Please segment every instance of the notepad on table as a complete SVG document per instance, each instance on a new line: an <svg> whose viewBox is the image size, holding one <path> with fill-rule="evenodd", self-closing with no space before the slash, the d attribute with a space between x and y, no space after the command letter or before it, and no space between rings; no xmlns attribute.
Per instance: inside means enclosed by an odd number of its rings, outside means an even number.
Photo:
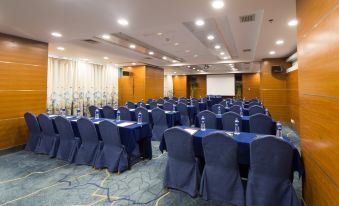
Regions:
<svg viewBox="0 0 339 206"><path fill-rule="evenodd" d="M234 132L224 132L230 136L234 136Z"/></svg>
<svg viewBox="0 0 339 206"><path fill-rule="evenodd" d="M57 115L49 115L50 118L53 118L59 116Z"/></svg>
<svg viewBox="0 0 339 206"><path fill-rule="evenodd" d="M117 126L120 127L125 127L135 124L135 122L124 122L122 123L118 123Z"/></svg>
<svg viewBox="0 0 339 206"><path fill-rule="evenodd" d="M191 128L185 128L187 129L183 129L188 132L192 135L194 135L198 130L199 129Z"/></svg>

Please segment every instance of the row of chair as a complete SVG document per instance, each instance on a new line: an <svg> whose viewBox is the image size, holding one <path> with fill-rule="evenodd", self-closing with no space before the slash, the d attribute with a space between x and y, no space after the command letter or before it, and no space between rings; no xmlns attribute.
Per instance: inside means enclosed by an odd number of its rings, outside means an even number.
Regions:
<svg viewBox="0 0 339 206"><path fill-rule="evenodd" d="M87 165L94 166L97 168L108 168L109 172L123 171L128 168L128 157L124 147L121 143L119 131L118 127L113 123L107 120L100 122L99 126L102 142L99 138L94 124L88 118L80 118L77 122L77 127L81 137L76 137L71 122L66 118L58 115L54 120L45 114L40 114L37 118L34 114L27 112L24 117L29 130L29 139L25 149L34 152L42 154L46 154L52 157L81 165Z"/></svg>
<svg viewBox="0 0 339 206"><path fill-rule="evenodd" d="M195 157L193 139L191 135L183 129L179 128L171 128L165 131L164 136L167 147L168 157L165 173L164 182L165 187L171 188L183 191L194 197L199 194L206 200L215 200L228 202L240 206L246 205L250 206L259 205L299 205L299 203L289 178L292 170L293 152L291 145L284 141L273 136L268 136L254 140L250 145L250 169L247 183L246 196L246 201L239 171L237 158L238 152L238 144L232 137L222 132L217 132L210 134L202 139L202 143L205 163L202 174L201 172L199 160Z"/></svg>

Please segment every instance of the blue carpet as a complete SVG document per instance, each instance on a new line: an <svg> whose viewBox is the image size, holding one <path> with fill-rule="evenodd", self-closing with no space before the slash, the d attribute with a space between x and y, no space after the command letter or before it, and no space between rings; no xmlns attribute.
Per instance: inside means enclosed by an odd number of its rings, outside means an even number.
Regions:
<svg viewBox="0 0 339 206"><path fill-rule="evenodd" d="M112 174L104 170L98 170L88 166L79 166L58 160L48 158L48 156L35 154L30 152L22 151L0 156L0 206L11 206L15 205L26 206L56 206L71 205L75 206L86 205L106 205L125 206L129 205L166 206L225 206L230 205L225 203L212 201L205 201L200 198L192 198L185 193L173 190L164 190L162 182L167 156L166 154L161 154L158 149L159 142L153 142L153 159L150 161L143 161L133 165L132 169L121 174ZM285 125L283 132L288 135L293 143L299 146L299 138L297 134ZM296 174L293 184L299 197L301 197L301 181Z"/></svg>

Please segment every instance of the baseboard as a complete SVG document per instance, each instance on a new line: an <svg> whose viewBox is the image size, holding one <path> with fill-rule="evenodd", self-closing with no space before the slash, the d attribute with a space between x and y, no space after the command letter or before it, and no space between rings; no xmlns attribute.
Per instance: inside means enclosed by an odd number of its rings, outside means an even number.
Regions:
<svg viewBox="0 0 339 206"><path fill-rule="evenodd" d="M24 150L25 146L25 144L21 145L18 145L14 147L4 149L0 149L0 156L16 152L23 150Z"/></svg>

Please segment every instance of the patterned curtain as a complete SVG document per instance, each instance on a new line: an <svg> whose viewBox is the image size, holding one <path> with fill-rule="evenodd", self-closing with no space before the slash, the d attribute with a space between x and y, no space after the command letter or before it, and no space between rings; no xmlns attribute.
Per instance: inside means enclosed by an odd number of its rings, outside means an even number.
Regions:
<svg viewBox="0 0 339 206"><path fill-rule="evenodd" d="M48 91L47 108L53 113L59 113L61 108L65 108L68 115L69 114L75 114L77 108L80 108L82 115L89 115L88 107L91 105L101 107L105 105L111 105L116 108L118 104L118 76L119 68L115 65L101 65L93 64L82 61L68 60L49 57L48 68Z"/></svg>

